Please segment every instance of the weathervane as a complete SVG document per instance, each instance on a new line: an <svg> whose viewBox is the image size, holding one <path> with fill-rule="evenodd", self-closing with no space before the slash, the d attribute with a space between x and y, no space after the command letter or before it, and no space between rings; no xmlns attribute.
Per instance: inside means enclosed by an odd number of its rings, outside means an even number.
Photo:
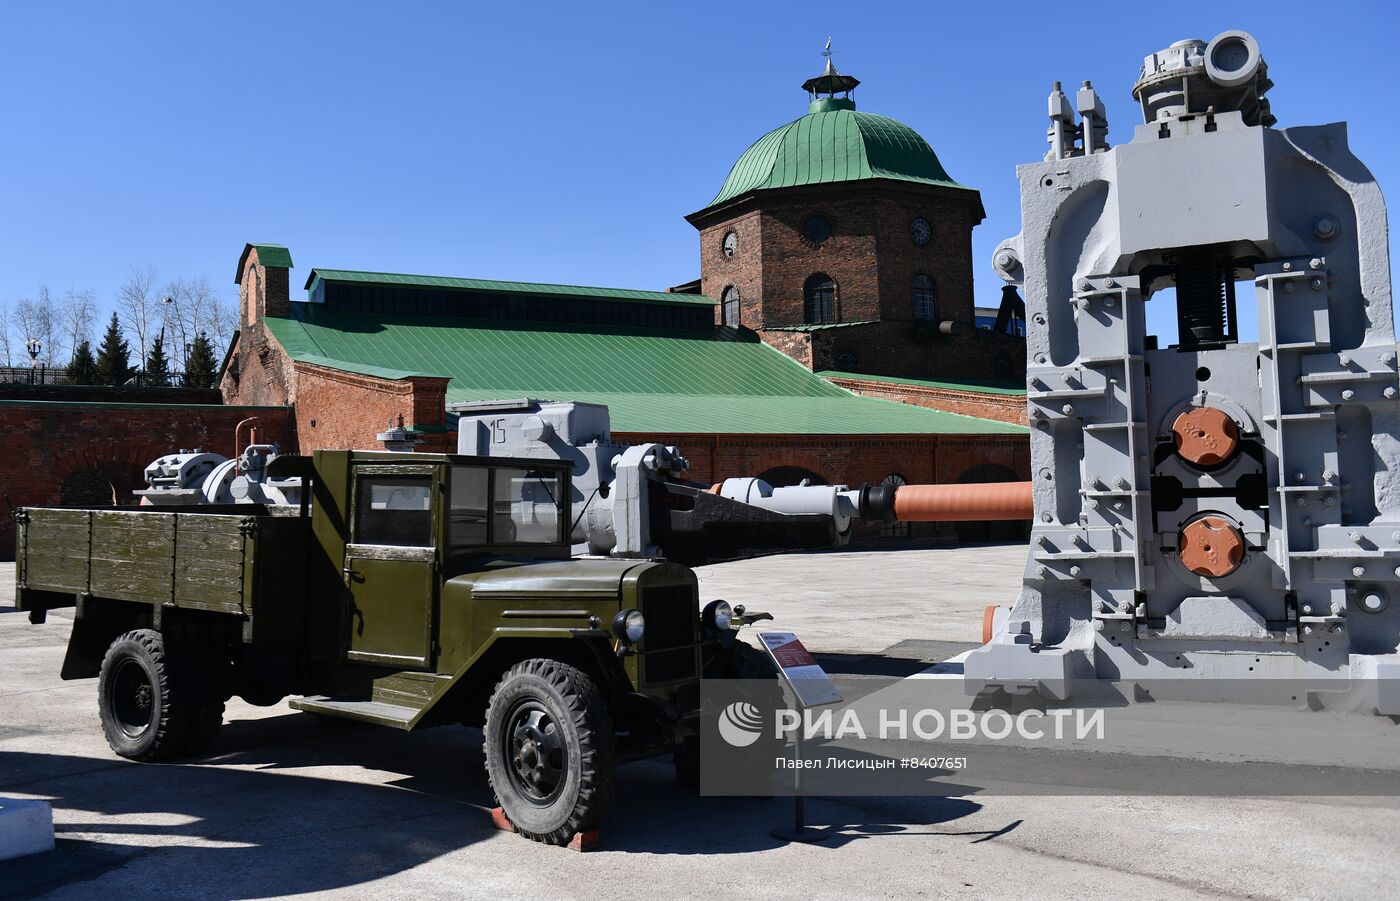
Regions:
<svg viewBox="0 0 1400 901"><path fill-rule="evenodd" d="M819 95L825 95L827 99L834 98L837 93L845 93L845 99L849 100L850 93L859 82L855 77L840 74L835 68L832 58L835 52L832 48L832 40L829 35L821 55L827 60L822 75L807 80L803 85L815 101Z"/></svg>

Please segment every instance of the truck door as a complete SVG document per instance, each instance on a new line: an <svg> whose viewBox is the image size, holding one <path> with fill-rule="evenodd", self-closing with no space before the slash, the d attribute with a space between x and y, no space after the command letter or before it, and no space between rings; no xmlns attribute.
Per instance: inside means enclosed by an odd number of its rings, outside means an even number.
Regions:
<svg viewBox="0 0 1400 901"><path fill-rule="evenodd" d="M406 464L366 464L355 467L351 543L347 545L343 573L348 592L347 623L349 631L346 654L347 660L413 668L431 667L433 654L433 626L436 600L438 557L435 545L438 467Z"/></svg>

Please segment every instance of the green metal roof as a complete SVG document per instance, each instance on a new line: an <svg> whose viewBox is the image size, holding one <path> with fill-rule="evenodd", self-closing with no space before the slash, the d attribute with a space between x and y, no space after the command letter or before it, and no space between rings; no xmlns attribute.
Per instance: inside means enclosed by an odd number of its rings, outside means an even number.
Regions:
<svg viewBox="0 0 1400 901"><path fill-rule="evenodd" d="M265 267L286 268L290 269L293 265L289 249L283 245L251 242L246 244L239 261L235 279L235 283L240 283L248 255L253 250L257 250L260 263Z"/></svg>
<svg viewBox="0 0 1400 901"><path fill-rule="evenodd" d="M440 377L433 373L416 370L398 369L326 357L313 354L302 354L296 356L297 361L304 363L346 372L395 381L424 376L435 378Z"/></svg>
<svg viewBox="0 0 1400 901"><path fill-rule="evenodd" d="M817 373L820 377L827 378L855 379L867 381L956 390L980 393L1013 396L1023 396L1027 393L1024 385L1014 384L1008 381L998 384L916 379L874 375L850 372L824 370Z"/></svg>
<svg viewBox="0 0 1400 901"><path fill-rule="evenodd" d="M600 298L636 302L713 306L717 303L706 295L669 293L662 291L650 291L523 282L445 277L317 268L311 271L305 286L309 291L317 280L371 284L438 288L499 293Z"/></svg>
<svg viewBox="0 0 1400 901"><path fill-rule="evenodd" d="M916 131L894 119L857 111L849 100L822 98L812 102L810 113L759 138L739 157L710 207L756 190L879 178L963 188L947 174L931 147Z"/></svg>
<svg viewBox="0 0 1400 901"><path fill-rule="evenodd" d="M1024 434L1023 427L854 395L817 376L748 333L722 328L699 335L689 331L622 330L564 325L536 327L482 320L447 324L437 317L377 316L330 311L318 304L292 303L292 317L263 320L292 358L359 372L370 366L401 373L424 372L450 378L447 402L523 397L603 403L610 407L613 426L617 431L655 433L847 434Z"/></svg>

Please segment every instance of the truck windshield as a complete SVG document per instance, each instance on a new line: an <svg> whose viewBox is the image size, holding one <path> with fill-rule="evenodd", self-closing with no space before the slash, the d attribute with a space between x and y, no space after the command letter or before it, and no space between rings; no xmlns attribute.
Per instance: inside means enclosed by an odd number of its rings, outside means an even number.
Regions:
<svg viewBox="0 0 1400 901"><path fill-rule="evenodd" d="M516 467L455 466L451 468L448 519L448 545L454 549L492 545L537 545L562 543L565 524L562 509L562 479L558 471Z"/></svg>

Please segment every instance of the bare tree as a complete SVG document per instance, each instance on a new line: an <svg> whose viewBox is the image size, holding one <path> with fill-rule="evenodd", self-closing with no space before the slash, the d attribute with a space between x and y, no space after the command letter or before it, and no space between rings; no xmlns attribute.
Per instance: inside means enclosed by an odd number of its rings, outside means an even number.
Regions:
<svg viewBox="0 0 1400 901"><path fill-rule="evenodd" d="M57 323L50 294L46 286L40 286L38 301L26 298L16 302L14 322L20 333L17 337L27 351L30 340L38 340L40 347L38 355L30 359L46 366L52 366L62 349L56 346L62 341L62 332Z"/></svg>
<svg viewBox="0 0 1400 901"><path fill-rule="evenodd" d="M13 351L11 325L10 327L11 313L7 302L0 302L0 366L9 367L13 365Z"/></svg>
<svg viewBox="0 0 1400 901"><path fill-rule="evenodd" d="M133 265L126 280L118 290L116 303L124 325L137 341L133 351L135 355L144 360L149 343L155 336L162 323L165 313L161 299L157 295L157 273L154 266L138 267Z"/></svg>
<svg viewBox="0 0 1400 901"><path fill-rule="evenodd" d="M68 341L67 355L70 359L81 343L91 340L97 309L97 295L91 288L80 290L70 289L66 292L60 312L65 341Z"/></svg>
<svg viewBox="0 0 1400 901"><path fill-rule="evenodd" d="M220 299L214 304L214 314L211 319L211 326L207 334L213 345L217 356L226 352L232 340L234 333L239 329L239 309L237 301Z"/></svg>
<svg viewBox="0 0 1400 901"><path fill-rule="evenodd" d="M209 275L197 278L176 278L165 285L165 296L169 313L168 322L172 335L182 348L194 340L196 334L203 333L215 338L223 327L217 319L221 317L220 305L224 303L209 280Z"/></svg>
<svg viewBox="0 0 1400 901"><path fill-rule="evenodd" d="M222 327L218 320L221 315L220 306L222 302L206 275L191 279L180 277L166 283L161 293L164 298L164 323L170 339L167 344L177 350L171 354L175 359L184 360L182 355L198 334L203 333L215 338Z"/></svg>

